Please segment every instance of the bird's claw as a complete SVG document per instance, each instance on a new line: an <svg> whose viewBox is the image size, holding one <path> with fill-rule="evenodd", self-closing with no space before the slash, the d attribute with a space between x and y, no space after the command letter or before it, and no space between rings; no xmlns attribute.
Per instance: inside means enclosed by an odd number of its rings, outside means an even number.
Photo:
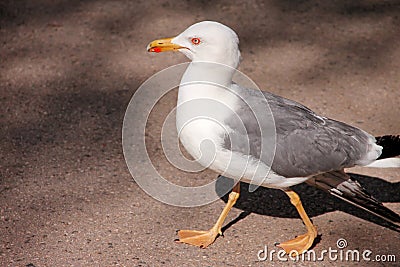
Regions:
<svg viewBox="0 0 400 267"><path fill-rule="evenodd" d="M182 230L178 231L178 235L179 239L175 241L180 243L184 243L200 247L201 248L205 248L212 244L214 242L218 235L222 235L222 230L217 230L211 229L207 231L187 230Z"/></svg>

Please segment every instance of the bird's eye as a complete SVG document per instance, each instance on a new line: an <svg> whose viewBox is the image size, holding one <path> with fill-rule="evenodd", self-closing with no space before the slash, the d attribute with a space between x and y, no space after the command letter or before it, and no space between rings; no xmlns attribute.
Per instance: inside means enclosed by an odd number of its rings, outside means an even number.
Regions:
<svg viewBox="0 0 400 267"><path fill-rule="evenodd" d="M200 38L194 37L196 38L192 38L191 41L194 45L199 45L201 41L200 42Z"/></svg>

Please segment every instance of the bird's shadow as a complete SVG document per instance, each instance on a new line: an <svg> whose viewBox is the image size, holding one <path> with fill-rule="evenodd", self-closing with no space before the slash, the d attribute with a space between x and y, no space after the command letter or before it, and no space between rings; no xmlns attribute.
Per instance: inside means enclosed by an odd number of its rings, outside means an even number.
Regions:
<svg viewBox="0 0 400 267"><path fill-rule="evenodd" d="M300 218L295 208L291 205L289 200L285 193L279 190L260 187L254 192L249 193L249 184L242 182L240 186L240 197L236 203L235 207L244 211L239 216L225 226L223 230L227 229L251 213L284 218ZM304 207L309 216L312 217L337 210L345 212L352 215L388 228L396 231L400 231L384 220L350 204L334 197L318 189L303 183L292 187L299 195L302 201ZM390 183L379 178L355 174L350 174L351 177L356 180L372 195L381 202L400 202L400 183ZM225 203L228 199L228 193L222 196L220 188L226 188L227 184L233 186L235 180L221 176L217 179L216 190Z"/></svg>

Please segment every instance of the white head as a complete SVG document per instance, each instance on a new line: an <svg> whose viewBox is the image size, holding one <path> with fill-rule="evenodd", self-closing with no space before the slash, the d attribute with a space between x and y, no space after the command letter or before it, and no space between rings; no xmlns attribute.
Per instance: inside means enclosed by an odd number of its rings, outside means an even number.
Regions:
<svg viewBox="0 0 400 267"><path fill-rule="evenodd" d="M239 63L240 58L239 43L238 37L234 31L228 27L220 23L211 21L202 21L191 26L176 37L156 40L150 43L147 48L149 52L177 51L181 52L194 62L199 61L214 62L227 65L236 68Z"/></svg>

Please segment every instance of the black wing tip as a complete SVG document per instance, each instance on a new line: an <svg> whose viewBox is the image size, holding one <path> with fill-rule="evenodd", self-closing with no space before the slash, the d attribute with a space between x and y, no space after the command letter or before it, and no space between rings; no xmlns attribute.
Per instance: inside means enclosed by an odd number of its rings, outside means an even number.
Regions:
<svg viewBox="0 0 400 267"><path fill-rule="evenodd" d="M400 215L385 206L364 189L360 183L352 177L343 172L336 171L334 172L324 173L306 182L309 184L323 190L336 197L351 204L367 211L374 215L383 219L389 223L400 228Z"/></svg>
<svg viewBox="0 0 400 267"><path fill-rule="evenodd" d="M366 198L357 196L353 197L347 195L343 195L336 193L333 190L329 192L336 197L341 199L369 212L383 219L389 223L396 228L400 229L400 215L395 212L374 199L372 198Z"/></svg>
<svg viewBox="0 0 400 267"><path fill-rule="evenodd" d="M400 135L383 135L385 136L380 136L376 137L376 144L382 146L383 148L382 153L378 159L382 159L386 158L395 157L400 155Z"/></svg>
<svg viewBox="0 0 400 267"><path fill-rule="evenodd" d="M400 222L400 215L388 208L384 206L381 202L376 199L363 188L360 183L352 178L347 179L349 180L343 182L334 188L330 189L329 192L337 197L342 199L370 212L378 216L395 225Z"/></svg>

